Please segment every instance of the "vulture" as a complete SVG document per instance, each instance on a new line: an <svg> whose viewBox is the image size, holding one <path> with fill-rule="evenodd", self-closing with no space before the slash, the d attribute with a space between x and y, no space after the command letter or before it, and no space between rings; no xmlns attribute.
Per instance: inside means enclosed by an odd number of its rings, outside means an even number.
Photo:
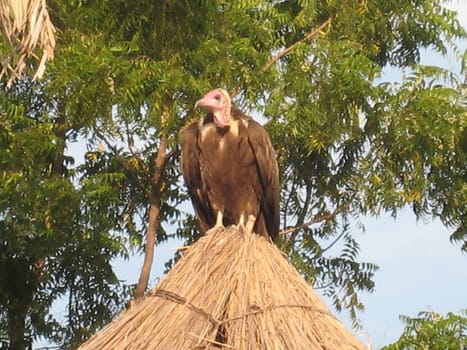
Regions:
<svg viewBox="0 0 467 350"><path fill-rule="evenodd" d="M181 169L201 230L205 232L212 227L235 225L275 240L279 230L279 179L278 166L273 146L267 133L261 125L232 105L230 96L226 90L218 88L209 92L195 103L195 108L203 108L207 113L203 119L190 123L181 130Z"/></svg>

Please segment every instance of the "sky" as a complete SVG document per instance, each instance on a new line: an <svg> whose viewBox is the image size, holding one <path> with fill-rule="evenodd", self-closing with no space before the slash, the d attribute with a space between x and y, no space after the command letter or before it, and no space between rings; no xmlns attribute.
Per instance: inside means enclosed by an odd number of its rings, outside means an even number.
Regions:
<svg viewBox="0 0 467 350"><path fill-rule="evenodd" d="M419 311L434 311L443 314L450 312L458 313L463 309L467 309L467 254L462 254L458 245L453 245L449 240L450 231L438 221L417 221L410 210L400 212L396 219L386 215L375 218L363 218L365 233L355 225L353 231L361 249L359 260L374 263L379 266L374 279L376 284L374 293L361 293L361 299L367 310L359 315L363 330L353 331L363 344L370 345L373 350L397 340L404 327L403 323L399 319L399 315L416 316ZM156 247L155 258L151 275L150 286L154 287L163 275L164 263L173 256L175 249L181 245L181 241L170 241ZM142 256L134 256L129 260L119 260L114 263L118 277L128 283L136 283L143 260ZM424 63L441 65L452 70L459 70L450 57L441 59L436 55L427 52L423 58ZM467 29L467 0L454 0L449 7L458 10L461 23ZM400 73L388 69L382 79L390 81L400 79ZM351 323L345 313L335 313L328 301L329 306L335 315L351 330ZM467 42L463 42L458 44L463 50L467 49Z"/></svg>
<svg viewBox="0 0 467 350"><path fill-rule="evenodd" d="M399 315L416 316L421 311L433 311L443 314L450 312L458 313L462 309L467 309L467 255L461 253L460 249L449 241L449 230L438 221L418 222L410 211L404 211L395 219L387 215L376 218L367 218L363 220L366 227L366 232L355 235L361 247L360 260L377 264L379 268L375 275L375 292L371 294L362 294L362 301L366 309L360 316L363 329L357 333L359 339L365 344L370 344L376 349L396 341L404 328L404 324L399 319ZM350 320L343 314L337 315L350 329Z"/></svg>

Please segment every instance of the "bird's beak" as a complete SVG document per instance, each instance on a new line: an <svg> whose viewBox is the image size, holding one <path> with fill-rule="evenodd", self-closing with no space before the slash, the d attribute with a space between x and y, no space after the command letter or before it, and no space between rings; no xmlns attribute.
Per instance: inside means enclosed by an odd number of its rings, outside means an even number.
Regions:
<svg viewBox="0 0 467 350"><path fill-rule="evenodd" d="M195 105L194 106L195 109L198 108L205 106L205 104L203 100L203 98L199 99L201 100L196 101Z"/></svg>
<svg viewBox="0 0 467 350"><path fill-rule="evenodd" d="M197 101L196 102L194 106L196 108L206 108L213 105L214 101L215 102L212 97L208 94L204 96Z"/></svg>

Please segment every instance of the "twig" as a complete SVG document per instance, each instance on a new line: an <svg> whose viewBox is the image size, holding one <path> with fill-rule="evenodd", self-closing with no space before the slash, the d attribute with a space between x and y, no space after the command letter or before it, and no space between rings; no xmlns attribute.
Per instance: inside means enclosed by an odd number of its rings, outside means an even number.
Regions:
<svg viewBox="0 0 467 350"><path fill-rule="evenodd" d="M323 215L319 215L315 217L309 221L302 224L294 227L288 228L279 232L278 235L286 235L288 234L307 227L319 222L333 219L337 216L338 212L336 210L335 212L328 214Z"/></svg>
<svg viewBox="0 0 467 350"><path fill-rule="evenodd" d="M323 221L326 221L334 219L338 214L345 212L349 209L350 201L350 199L348 202L344 203L341 207L337 208L334 212L327 214L318 215L309 221L297 226L288 228L279 232L278 235L285 235L310 226L313 224Z"/></svg>
<svg viewBox="0 0 467 350"><path fill-rule="evenodd" d="M260 71L260 74L264 73L267 70L278 60L286 55L300 44L304 42L309 41L314 38L317 34L328 26L329 26L332 21L337 15L337 14L347 1L348 0L344 0L336 12L332 15L324 22L317 28L313 30L301 39L291 45L280 52L276 55L263 66Z"/></svg>
<svg viewBox="0 0 467 350"><path fill-rule="evenodd" d="M327 247L322 249L321 252L322 253L326 252L327 251L333 247L346 233L346 232L344 229L334 240L334 241L330 243Z"/></svg>
<svg viewBox="0 0 467 350"><path fill-rule="evenodd" d="M321 31L330 24L334 16L331 16L317 28L314 30L310 32L304 37L283 50L275 56L270 60L261 68L260 73L264 73L267 70L278 60L289 53L291 51L297 47L298 45L302 43L310 40L314 37Z"/></svg>

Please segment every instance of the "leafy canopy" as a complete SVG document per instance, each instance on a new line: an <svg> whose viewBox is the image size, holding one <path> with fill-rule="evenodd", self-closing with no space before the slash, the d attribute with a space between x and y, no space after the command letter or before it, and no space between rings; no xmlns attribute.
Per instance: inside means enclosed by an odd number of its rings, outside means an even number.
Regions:
<svg viewBox="0 0 467 350"><path fill-rule="evenodd" d="M406 316L400 316L406 326L400 338L394 343L383 348L382 350L423 350L427 349L434 350L447 350L464 349L467 345L467 319L464 312L459 315L453 313L449 313L444 316L434 312L420 312L418 316L413 318Z"/></svg>

